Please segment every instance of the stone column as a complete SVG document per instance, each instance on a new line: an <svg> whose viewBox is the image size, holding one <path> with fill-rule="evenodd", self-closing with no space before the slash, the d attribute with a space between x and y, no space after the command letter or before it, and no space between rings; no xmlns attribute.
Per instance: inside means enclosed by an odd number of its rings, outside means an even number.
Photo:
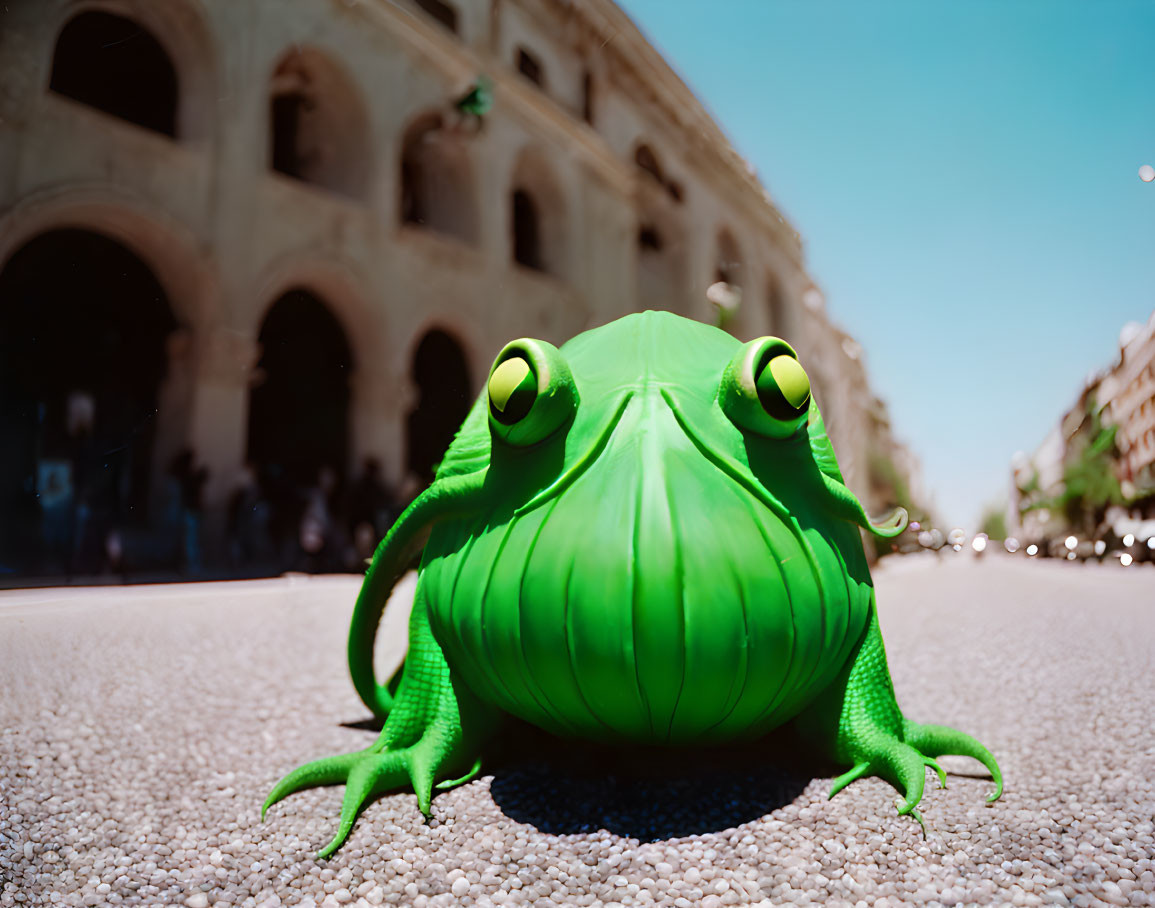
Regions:
<svg viewBox="0 0 1155 908"><path fill-rule="evenodd" d="M193 344L193 381L187 414L187 440L195 454L197 464L207 467L209 474L204 491L205 518L203 527L205 558L208 564L218 563L223 556L224 530L227 502L244 462L247 432L250 380L259 355L259 346L256 340L238 331L222 328L214 328L198 333Z"/></svg>
<svg viewBox="0 0 1155 908"><path fill-rule="evenodd" d="M364 458L375 457L381 463L382 477L391 490L398 488L405 476L405 417L414 404L416 395L406 374L391 374L384 369L360 366L352 378L349 413L351 437L352 477L359 476Z"/></svg>

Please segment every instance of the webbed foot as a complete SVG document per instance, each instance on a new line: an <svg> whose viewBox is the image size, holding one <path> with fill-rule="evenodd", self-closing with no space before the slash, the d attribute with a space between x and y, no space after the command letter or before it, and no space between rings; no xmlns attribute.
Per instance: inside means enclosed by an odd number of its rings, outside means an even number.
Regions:
<svg viewBox="0 0 1155 908"><path fill-rule="evenodd" d="M925 835L926 827L918 807L924 792L926 767L934 770L943 789L947 787L946 773L933 757L945 754L967 755L979 760L990 772L996 784L995 791L987 798L988 802L996 800L1002 794L1002 778L998 765L988 750L974 738L944 726L920 725L903 719L901 735L889 735L877 728L872 728L846 742L849 753L856 762L852 769L835 779L828 796L832 798L850 783L862 777L873 775L887 780L903 794L897 805L899 815L909 815L918 821Z"/></svg>
<svg viewBox="0 0 1155 908"><path fill-rule="evenodd" d="M364 805L372 798L387 791L411 786L423 816L429 817L434 786L443 789L469 781L480 772L480 749L499 717L494 709L482 703L451 671L429 627L427 608L419 587L410 621L409 650L396 696L386 704L377 699L376 705L388 708L388 717L377 741L366 750L315 760L294 770L277 783L262 807L261 820L271 806L294 792L314 786L342 783L346 785L337 834L316 856L326 859L343 844Z"/></svg>
<svg viewBox="0 0 1155 908"><path fill-rule="evenodd" d="M445 755L443 747L429 746L429 739L423 739L415 745L397 750L381 750L378 743L364 751L338 755L310 762L294 770L279 781L267 798L261 810L261 821L270 807L287 796L303 789L321 785L342 783L346 785L337 834L316 856L320 859L327 858L343 844L362 808L375 796L395 788L411 785L416 794L419 808L425 817L429 818L435 777L447 762L454 762ZM469 773L459 778L442 781L436 785L439 790L470 781L480 771L480 759L476 759Z"/></svg>
<svg viewBox="0 0 1155 908"><path fill-rule="evenodd" d="M923 796L927 766L935 771L942 787L946 787L946 774L934 758L945 754L970 756L983 764L991 774L996 786L987 801L995 801L1003 791L1002 775L992 754L975 738L945 726L920 724L904 719L895 699L873 603L867 630L844 670L798 720L800 727L818 741L837 761L853 767L835 779L829 794L830 799L854 780L873 774L890 782L902 795L897 805L899 815L912 815L926 831L918 806Z"/></svg>

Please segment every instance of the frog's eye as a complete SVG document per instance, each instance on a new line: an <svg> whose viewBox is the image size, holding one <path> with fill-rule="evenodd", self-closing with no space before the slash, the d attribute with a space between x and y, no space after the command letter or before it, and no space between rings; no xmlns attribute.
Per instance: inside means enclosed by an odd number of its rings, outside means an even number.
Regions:
<svg viewBox="0 0 1155 908"><path fill-rule="evenodd" d="M774 438L785 438L794 434L807 420L811 396L810 382L792 347L783 340L773 337L762 337L743 345L724 370L719 393L720 405L730 420L741 428Z"/></svg>
<svg viewBox="0 0 1155 908"><path fill-rule="evenodd" d="M548 437L575 413L578 401L578 393L569 368L559 350L551 344L539 340L524 338L509 343L496 358L487 382L490 423L492 431L509 443L520 446L531 445Z"/></svg>

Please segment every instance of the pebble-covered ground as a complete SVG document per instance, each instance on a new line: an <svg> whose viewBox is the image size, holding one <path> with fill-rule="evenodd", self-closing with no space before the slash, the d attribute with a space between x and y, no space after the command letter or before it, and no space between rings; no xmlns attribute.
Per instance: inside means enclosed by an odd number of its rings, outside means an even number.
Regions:
<svg viewBox="0 0 1155 908"><path fill-rule="evenodd" d="M258 822L260 803L280 775L308 759L367 746L375 735L345 673L344 642L356 578L290 578L236 583L0 593L0 904L251 906L620 904L690 906L806 904L1155 905L1155 569L955 557L942 563L918 556L877 571L881 619L900 705L914 719L956 725L980 737L999 757L1007 792L995 805L983 803L992 786L976 763L947 757L948 791L929 781L922 807L929 834L895 812L895 791L877 779L859 781L828 803L831 770L801 756L788 738L767 743L765 763L748 752L731 755L682 753L650 765L638 757L567 747L525 734L504 738L507 753L479 780L435 797L433 823L423 822L411 793L387 795L366 808L346 845L329 861L312 857L335 830L342 789L333 786L293 795Z"/></svg>

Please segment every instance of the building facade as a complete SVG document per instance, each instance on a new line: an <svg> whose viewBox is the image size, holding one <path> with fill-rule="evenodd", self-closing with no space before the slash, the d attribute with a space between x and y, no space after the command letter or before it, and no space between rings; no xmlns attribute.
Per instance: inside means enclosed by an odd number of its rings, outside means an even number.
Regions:
<svg viewBox="0 0 1155 908"><path fill-rule="evenodd" d="M1105 515L1109 524L1155 517L1155 312L1144 324L1130 323L1120 332L1118 360L1087 379L1079 395L1032 456L1018 455L1012 466L1012 505L1010 514L1023 536L1033 540L1051 538L1082 528L1072 527L1063 514L1049 507L1028 507L1033 503L1059 500L1064 491L1066 473L1093 440L1097 426L1115 428L1111 469L1119 483L1120 501Z"/></svg>
<svg viewBox="0 0 1155 908"><path fill-rule="evenodd" d="M805 270L801 241L706 111L627 17L610 0L246 0L11 0L0 14L0 398L6 452L0 455L0 495L17 529L44 503L54 464L73 464L86 445L108 502L137 522L155 521L171 464L187 451L204 470L199 495L211 530L246 465L262 477L304 483L325 466L348 479L367 457L378 460L389 485L427 478L506 340L530 334L556 343L629 312L652 307L717 322L707 289L725 290L727 329L743 339L776 333L796 345L851 483L873 508L866 472L870 434L871 393L856 345L827 321L820 292Z"/></svg>
<svg viewBox="0 0 1155 908"><path fill-rule="evenodd" d="M1116 439L1120 455L1120 479L1128 484L1133 495L1142 496L1155 493L1155 312L1145 324L1129 326L1120 337L1119 360L1101 380L1098 390L1104 421L1118 427Z"/></svg>

